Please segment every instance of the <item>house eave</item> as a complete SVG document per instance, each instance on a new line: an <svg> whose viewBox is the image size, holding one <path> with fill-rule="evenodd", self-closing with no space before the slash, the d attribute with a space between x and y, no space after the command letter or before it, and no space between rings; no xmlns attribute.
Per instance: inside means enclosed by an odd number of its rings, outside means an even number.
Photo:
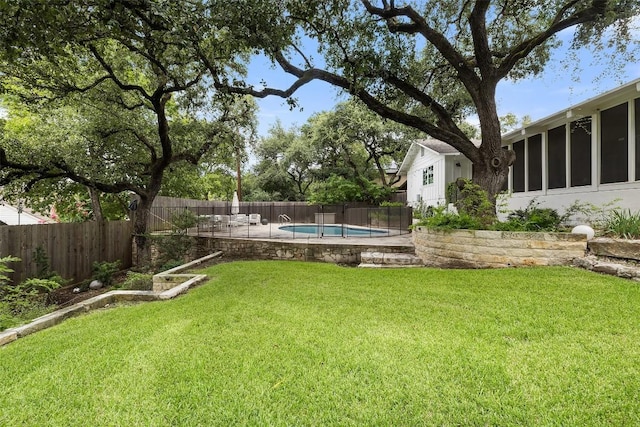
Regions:
<svg viewBox="0 0 640 427"><path fill-rule="evenodd" d="M556 126L560 126L570 121L574 121L584 117L591 116L600 110L612 107L627 100L631 96L635 94L640 97L640 79L637 79L624 85L591 98L550 115L507 133L502 136L503 145L518 141L528 136L534 135Z"/></svg>

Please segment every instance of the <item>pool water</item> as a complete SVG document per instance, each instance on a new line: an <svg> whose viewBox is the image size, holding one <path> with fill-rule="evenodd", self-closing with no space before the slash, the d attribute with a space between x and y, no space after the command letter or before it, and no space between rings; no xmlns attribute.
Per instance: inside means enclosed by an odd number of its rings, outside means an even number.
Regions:
<svg viewBox="0 0 640 427"><path fill-rule="evenodd" d="M369 236L374 235L379 236L388 234L388 232L384 230L356 228L338 225L325 225L309 224L307 225L288 225L279 227L280 230L288 231L294 233L299 233L329 236Z"/></svg>

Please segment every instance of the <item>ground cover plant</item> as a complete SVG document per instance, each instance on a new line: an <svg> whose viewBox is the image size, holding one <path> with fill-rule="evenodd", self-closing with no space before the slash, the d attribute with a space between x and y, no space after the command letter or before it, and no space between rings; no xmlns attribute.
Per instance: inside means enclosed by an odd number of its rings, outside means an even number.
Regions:
<svg viewBox="0 0 640 427"><path fill-rule="evenodd" d="M640 423L640 290L637 283L568 267L491 270L379 269L356 269L317 263L248 261L215 265L206 270L212 280L176 300L125 306L93 312L0 348L0 425L130 426L269 425L633 425Z"/></svg>

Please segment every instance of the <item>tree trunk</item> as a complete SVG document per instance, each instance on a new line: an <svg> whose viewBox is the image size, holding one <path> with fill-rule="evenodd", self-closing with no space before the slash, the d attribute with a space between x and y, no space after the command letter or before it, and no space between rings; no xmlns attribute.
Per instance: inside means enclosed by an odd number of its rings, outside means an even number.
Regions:
<svg viewBox="0 0 640 427"><path fill-rule="evenodd" d="M151 205L148 198L144 197L141 197L137 209L134 213L134 233L135 255L134 265L139 266L148 266L151 262L151 255L149 241L149 237L147 232L148 228L148 222Z"/></svg>
<svg viewBox="0 0 640 427"><path fill-rule="evenodd" d="M483 188L487 193L489 200L495 208L497 195L502 189L508 178L509 168L515 160L515 152L502 148L502 142L500 124L495 101L495 84L486 83L479 90L479 96L474 97L481 129L481 145L478 150L479 158L473 160L473 182Z"/></svg>
<svg viewBox="0 0 640 427"><path fill-rule="evenodd" d="M237 190L236 190L238 197L239 201L242 201L242 193L241 172L241 156L240 149L236 147L236 164L237 186Z"/></svg>
<svg viewBox="0 0 640 427"><path fill-rule="evenodd" d="M89 187L88 189L91 201L93 216L93 220L97 222L102 223L104 220L103 214L100 201L100 193L94 188Z"/></svg>
<svg viewBox="0 0 640 427"><path fill-rule="evenodd" d="M491 155L487 158L483 158L482 164L473 164L473 182L483 188L487 193L490 202L495 208L497 195L502 191L504 183L508 180L509 171L509 167L515 159L515 152L501 149L496 155Z"/></svg>

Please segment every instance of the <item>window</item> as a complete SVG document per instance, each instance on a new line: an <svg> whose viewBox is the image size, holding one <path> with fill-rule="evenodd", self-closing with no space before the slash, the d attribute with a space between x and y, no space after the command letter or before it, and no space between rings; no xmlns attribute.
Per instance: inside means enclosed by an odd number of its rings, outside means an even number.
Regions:
<svg viewBox="0 0 640 427"><path fill-rule="evenodd" d="M547 149L548 157L548 189L562 188L566 187L566 130L565 125L548 130L548 145Z"/></svg>
<svg viewBox="0 0 640 427"><path fill-rule="evenodd" d="M570 167L571 187L591 185L591 117L589 117L572 122L570 126L570 156Z"/></svg>
<svg viewBox="0 0 640 427"><path fill-rule="evenodd" d="M525 159L524 140L522 140L514 143L513 144L512 148L516 156L515 161L512 166L512 172L513 176L512 180L513 184L512 183L513 188L512 189L514 193L519 192L525 192Z"/></svg>
<svg viewBox="0 0 640 427"><path fill-rule="evenodd" d="M601 112L601 183L627 182L628 176L628 104L625 103Z"/></svg>
<svg viewBox="0 0 640 427"><path fill-rule="evenodd" d="M533 191L542 190L542 135L540 134L528 138L527 150L528 178L528 191Z"/></svg>
<svg viewBox="0 0 640 427"><path fill-rule="evenodd" d="M635 102L635 148L636 146L635 154L636 158L635 159L635 180L640 182L640 98L636 98L634 102Z"/></svg>
<svg viewBox="0 0 640 427"><path fill-rule="evenodd" d="M429 185L434 183L434 168L432 164L431 166L429 166L423 170L423 185Z"/></svg>

